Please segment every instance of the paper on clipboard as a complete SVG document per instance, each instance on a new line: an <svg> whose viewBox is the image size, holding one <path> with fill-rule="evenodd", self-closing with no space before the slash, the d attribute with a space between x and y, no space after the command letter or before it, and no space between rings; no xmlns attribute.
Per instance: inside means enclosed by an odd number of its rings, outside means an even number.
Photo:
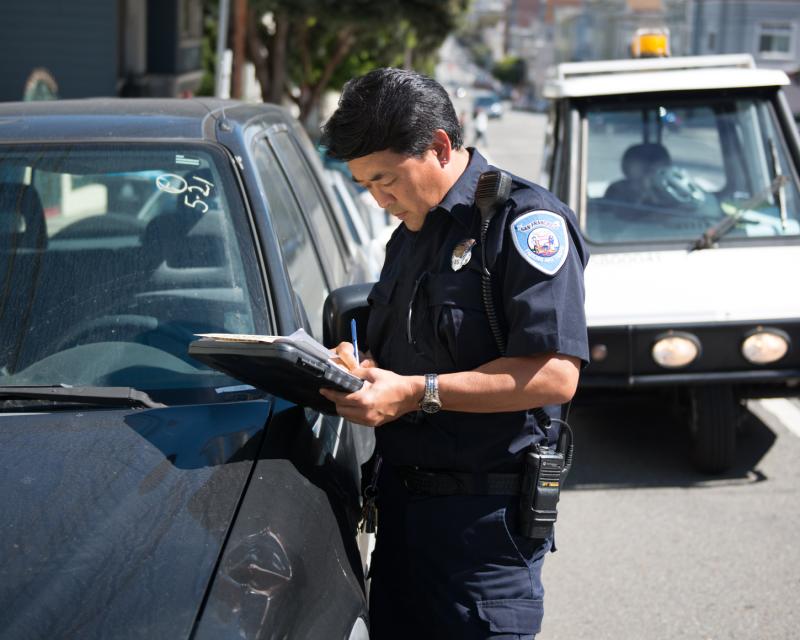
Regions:
<svg viewBox="0 0 800 640"><path fill-rule="evenodd" d="M288 336L261 335L251 334L240 334L218 333L196 334L199 338L208 338L220 341L270 344L275 343L288 343L309 353L322 360L328 360L334 357L334 354L311 336L302 327Z"/></svg>

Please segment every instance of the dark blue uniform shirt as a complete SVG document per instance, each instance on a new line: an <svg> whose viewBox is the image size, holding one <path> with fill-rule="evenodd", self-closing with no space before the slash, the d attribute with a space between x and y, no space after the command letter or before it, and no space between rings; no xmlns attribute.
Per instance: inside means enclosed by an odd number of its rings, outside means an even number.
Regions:
<svg viewBox="0 0 800 640"><path fill-rule="evenodd" d="M474 202L479 175L490 168L484 157L472 148L469 165L439 205L430 211L420 232L411 232L402 224L389 240L381 276L369 295L371 310L367 334L369 347L377 365L403 375L438 374L472 370L500 356L487 317L481 293L480 214ZM507 339L506 356L528 356L551 352L578 357L585 363L589 359L584 307L583 271L589 257L572 211L545 189L514 176L510 200L492 219L486 239L486 260L493 276L494 301ZM519 470L523 452L532 442L554 437L538 426L531 410L482 414L442 410L433 416L417 412L376 429L377 448L388 463L427 469L475 472ZM459 244L471 239L476 241L467 264L454 271L451 257ZM563 222L561 233L532 232L543 224L558 228ZM552 254L554 259L526 259L536 249L536 256ZM540 221L523 213L544 211ZM558 416L559 407L545 407L550 415Z"/></svg>

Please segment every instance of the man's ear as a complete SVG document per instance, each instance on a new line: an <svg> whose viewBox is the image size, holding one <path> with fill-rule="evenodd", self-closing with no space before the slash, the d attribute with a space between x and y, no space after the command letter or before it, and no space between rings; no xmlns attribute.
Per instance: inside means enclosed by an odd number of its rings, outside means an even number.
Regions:
<svg viewBox="0 0 800 640"><path fill-rule="evenodd" d="M433 140L431 144L431 148L434 152L441 167L445 166L451 161L452 147L449 137L443 129L437 129L433 135Z"/></svg>

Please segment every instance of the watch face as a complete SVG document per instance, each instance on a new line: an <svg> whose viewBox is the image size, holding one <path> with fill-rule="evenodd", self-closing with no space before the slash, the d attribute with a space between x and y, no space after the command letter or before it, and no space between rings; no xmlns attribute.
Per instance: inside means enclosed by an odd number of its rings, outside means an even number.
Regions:
<svg viewBox="0 0 800 640"><path fill-rule="evenodd" d="M423 402L419 405L423 412L430 414L435 413L439 411L441 407L441 403L437 402Z"/></svg>

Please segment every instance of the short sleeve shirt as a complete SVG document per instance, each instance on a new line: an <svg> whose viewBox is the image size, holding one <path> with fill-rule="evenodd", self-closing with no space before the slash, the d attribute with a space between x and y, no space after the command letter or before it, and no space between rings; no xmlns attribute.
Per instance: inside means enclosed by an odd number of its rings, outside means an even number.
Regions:
<svg viewBox="0 0 800 640"><path fill-rule="evenodd" d="M369 297L371 310L366 339L378 366L405 375L469 371L501 356L489 321L482 286L484 259L491 274L490 286L494 312L506 344L505 356L530 356L549 352L573 356L585 363L589 360L584 304L583 272L589 257L571 210L542 187L512 176L512 195L493 217L482 243L480 213L474 202L478 177L490 168L485 159L472 148L469 165L439 205L429 211L421 230L412 233L402 224L389 240L383 270ZM529 410L483 414L443 410L431 416L418 411L376 430L377 447L387 462L429 469L474 472L517 470L527 445L550 437ZM557 416L561 407L544 407L550 415Z"/></svg>

